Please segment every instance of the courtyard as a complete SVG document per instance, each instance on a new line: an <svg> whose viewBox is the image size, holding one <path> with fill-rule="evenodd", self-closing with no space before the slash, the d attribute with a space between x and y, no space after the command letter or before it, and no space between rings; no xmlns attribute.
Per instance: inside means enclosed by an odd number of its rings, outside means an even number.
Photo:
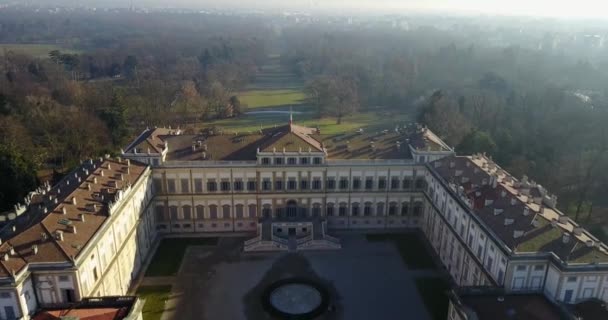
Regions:
<svg viewBox="0 0 608 320"><path fill-rule="evenodd" d="M390 237L370 240L364 235L347 233L339 236L343 245L342 250L289 253L261 253L251 254L241 252L243 238L233 237L221 237L215 246L215 241L194 242L186 250L177 274L169 269L164 275L157 272L152 276L146 274L138 291L144 298L148 296L153 298L146 306L149 313L144 313L144 319L272 319L264 309L261 298L268 287L279 280L287 278L299 278L308 279L320 285L330 293L329 310L317 319L438 319L436 310L428 311L425 302L419 292L420 283L428 279L441 280L441 275L434 267L415 265L409 269L403 251L403 237L394 242ZM162 255L156 255L151 265L162 259ZM416 250L415 254L420 256L420 251Z"/></svg>

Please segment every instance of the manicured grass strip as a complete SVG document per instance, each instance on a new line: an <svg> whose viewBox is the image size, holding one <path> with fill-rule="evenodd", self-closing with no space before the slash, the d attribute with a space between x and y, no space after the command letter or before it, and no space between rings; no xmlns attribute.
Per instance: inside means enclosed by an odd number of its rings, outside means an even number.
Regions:
<svg viewBox="0 0 608 320"><path fill-rule="evenodd" d="M355 132L358 128L363 128L368 132L387 129L391 130L397 125L402 125L412 120L407 114L394 112L387 115L379 112L369 112L357 113L343 118L341 124L336 124L336 118L332 117L316 118L314 108L302 105L296 108L295 106L292 110L305 112L301 114L294 113L293 117L296 124L313 128L317 127L321 130L322 134L339 134ZM237 118L231 118L227 119L206 121L200 127L206 127L217 126L225 129L227 133L234 132L245 133L250 132L254 133L259 131L260 127L269 128L275 125L283 125L287 123L289 119L289 113L282 114L267 114L243 115ZM268 108L268 110L276 110L289 111L289 107L278 107Z"/></svg>
<svg viewBox="0 0 608 320"><path fill-rule="evenodd" d="M263 107L270 107L290 105L296 106L302 103L305 98L304 93L300 90L278 90L270 89L268 90L252 90L239 93L238 96L241 102L247 105L249 109L253 109Z"/></svg>
<svg viewBox="0 0 608 320"><path fill-rule="evenodd" d="M158 248L146 272L145 276L172 276L176 275L178 271L185 252L188 246L217 245L218 238L173 238L163 239Z"/></svg>
<svg viewBox="0 0 608 320"><path fill-rule="evenodd" d="M366 235L367 240L371 242L376 241L392 241L396 246L402 258L409 269L435 269L436 267L433 259L422 240L417 234L370 234Z"/></svg>
<svg viewBox="0 0 608 320"><path fill-rule="evenodd" d="M440 278L423 277L415 280L418 291L432 319L437 320L443 320L447 318L449 303L448 295L446 294L449 289L449 284L444 280Z"/></svg>
<svg viewBox="0 0 608 320"><path fill-rule="evenodd" d="M167 285L161 286L145 286L141 287L137 290L137 294L141 299L145 299L145 303L142 312L143 320L160 320L162 316L165 307L165 303L168 299L171 291L171 286Z"/></svg>

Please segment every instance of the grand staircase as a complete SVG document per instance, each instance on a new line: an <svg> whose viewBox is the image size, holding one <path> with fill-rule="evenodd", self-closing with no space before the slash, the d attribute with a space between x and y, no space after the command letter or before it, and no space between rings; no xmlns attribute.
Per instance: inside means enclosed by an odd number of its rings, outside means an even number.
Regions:
<svg viewBox="0 0 608 320"><path fill-rule="evenodd" d="M251 252L276 251L284 251L295 252L299 250L331 250L340 249L341 245L339 239L328 235L327 230L327 224L325 220L318 219L314 219L311 234L301 237L297 237L294 235L283 237L272 233L272 220L262 220L258 222L258 233L256 237L245 241L244 246L244 252Z"/></svg>

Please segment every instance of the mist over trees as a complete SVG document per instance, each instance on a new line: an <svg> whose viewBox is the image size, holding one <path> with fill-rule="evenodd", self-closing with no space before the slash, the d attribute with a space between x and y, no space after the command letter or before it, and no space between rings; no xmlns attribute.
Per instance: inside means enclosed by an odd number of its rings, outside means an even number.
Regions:
<svg viewBox="0 0 608 320"><path fill-rule="evenodd" d="M236 116L245 111L237 93L252 82L268 54L280 54L280 63L302 79L307 102L319 118L330 116L340 123L345 116L380 109L409 114L412 120L424 123L462 154L485 152L517 177L525 173L561 196L560 204L580 220L589 219L589 213L608 205L602 191L608 189L608 131L608 45L596 39L608 39L608 27L557 24L516 20L495 21L429 17L371 19L355 22L328 18L302 17L298 19L280 16L175 14L158 12L143 15L127 11L101 12L44 13L21 9L16 12L0 11L0 43L55 44L61 46L39 57L6 50L0 54L0 156L1 160L0 209L7 209L35 184L39 172L65 171L87 157L116 152L127 140L147 126L172 125Z"/></svg>

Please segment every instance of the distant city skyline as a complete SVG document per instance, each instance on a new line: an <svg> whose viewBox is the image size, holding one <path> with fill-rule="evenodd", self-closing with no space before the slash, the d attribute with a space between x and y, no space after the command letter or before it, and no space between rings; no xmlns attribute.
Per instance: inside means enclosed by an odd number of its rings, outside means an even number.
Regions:
<svg viewBox="0 0 608 320"><path fill-rule="evenodd" d="M580 0L576 1L564 0L414 0L292 0L288 1L280 0L140 0L32 0L25 1L0 0L0 3L38 3L48 5L54 3L60 4L123 7L133 6L172 7L199 9L209 8L220 9L224 8L237 9L255 9L266 10L271 9L334 13L384 13L433 12L463 14L467 13L509 15L546 16L582 18L580 17L601 18L606 18L606 9L608 9L608 3L602 0Z"/></svg>

